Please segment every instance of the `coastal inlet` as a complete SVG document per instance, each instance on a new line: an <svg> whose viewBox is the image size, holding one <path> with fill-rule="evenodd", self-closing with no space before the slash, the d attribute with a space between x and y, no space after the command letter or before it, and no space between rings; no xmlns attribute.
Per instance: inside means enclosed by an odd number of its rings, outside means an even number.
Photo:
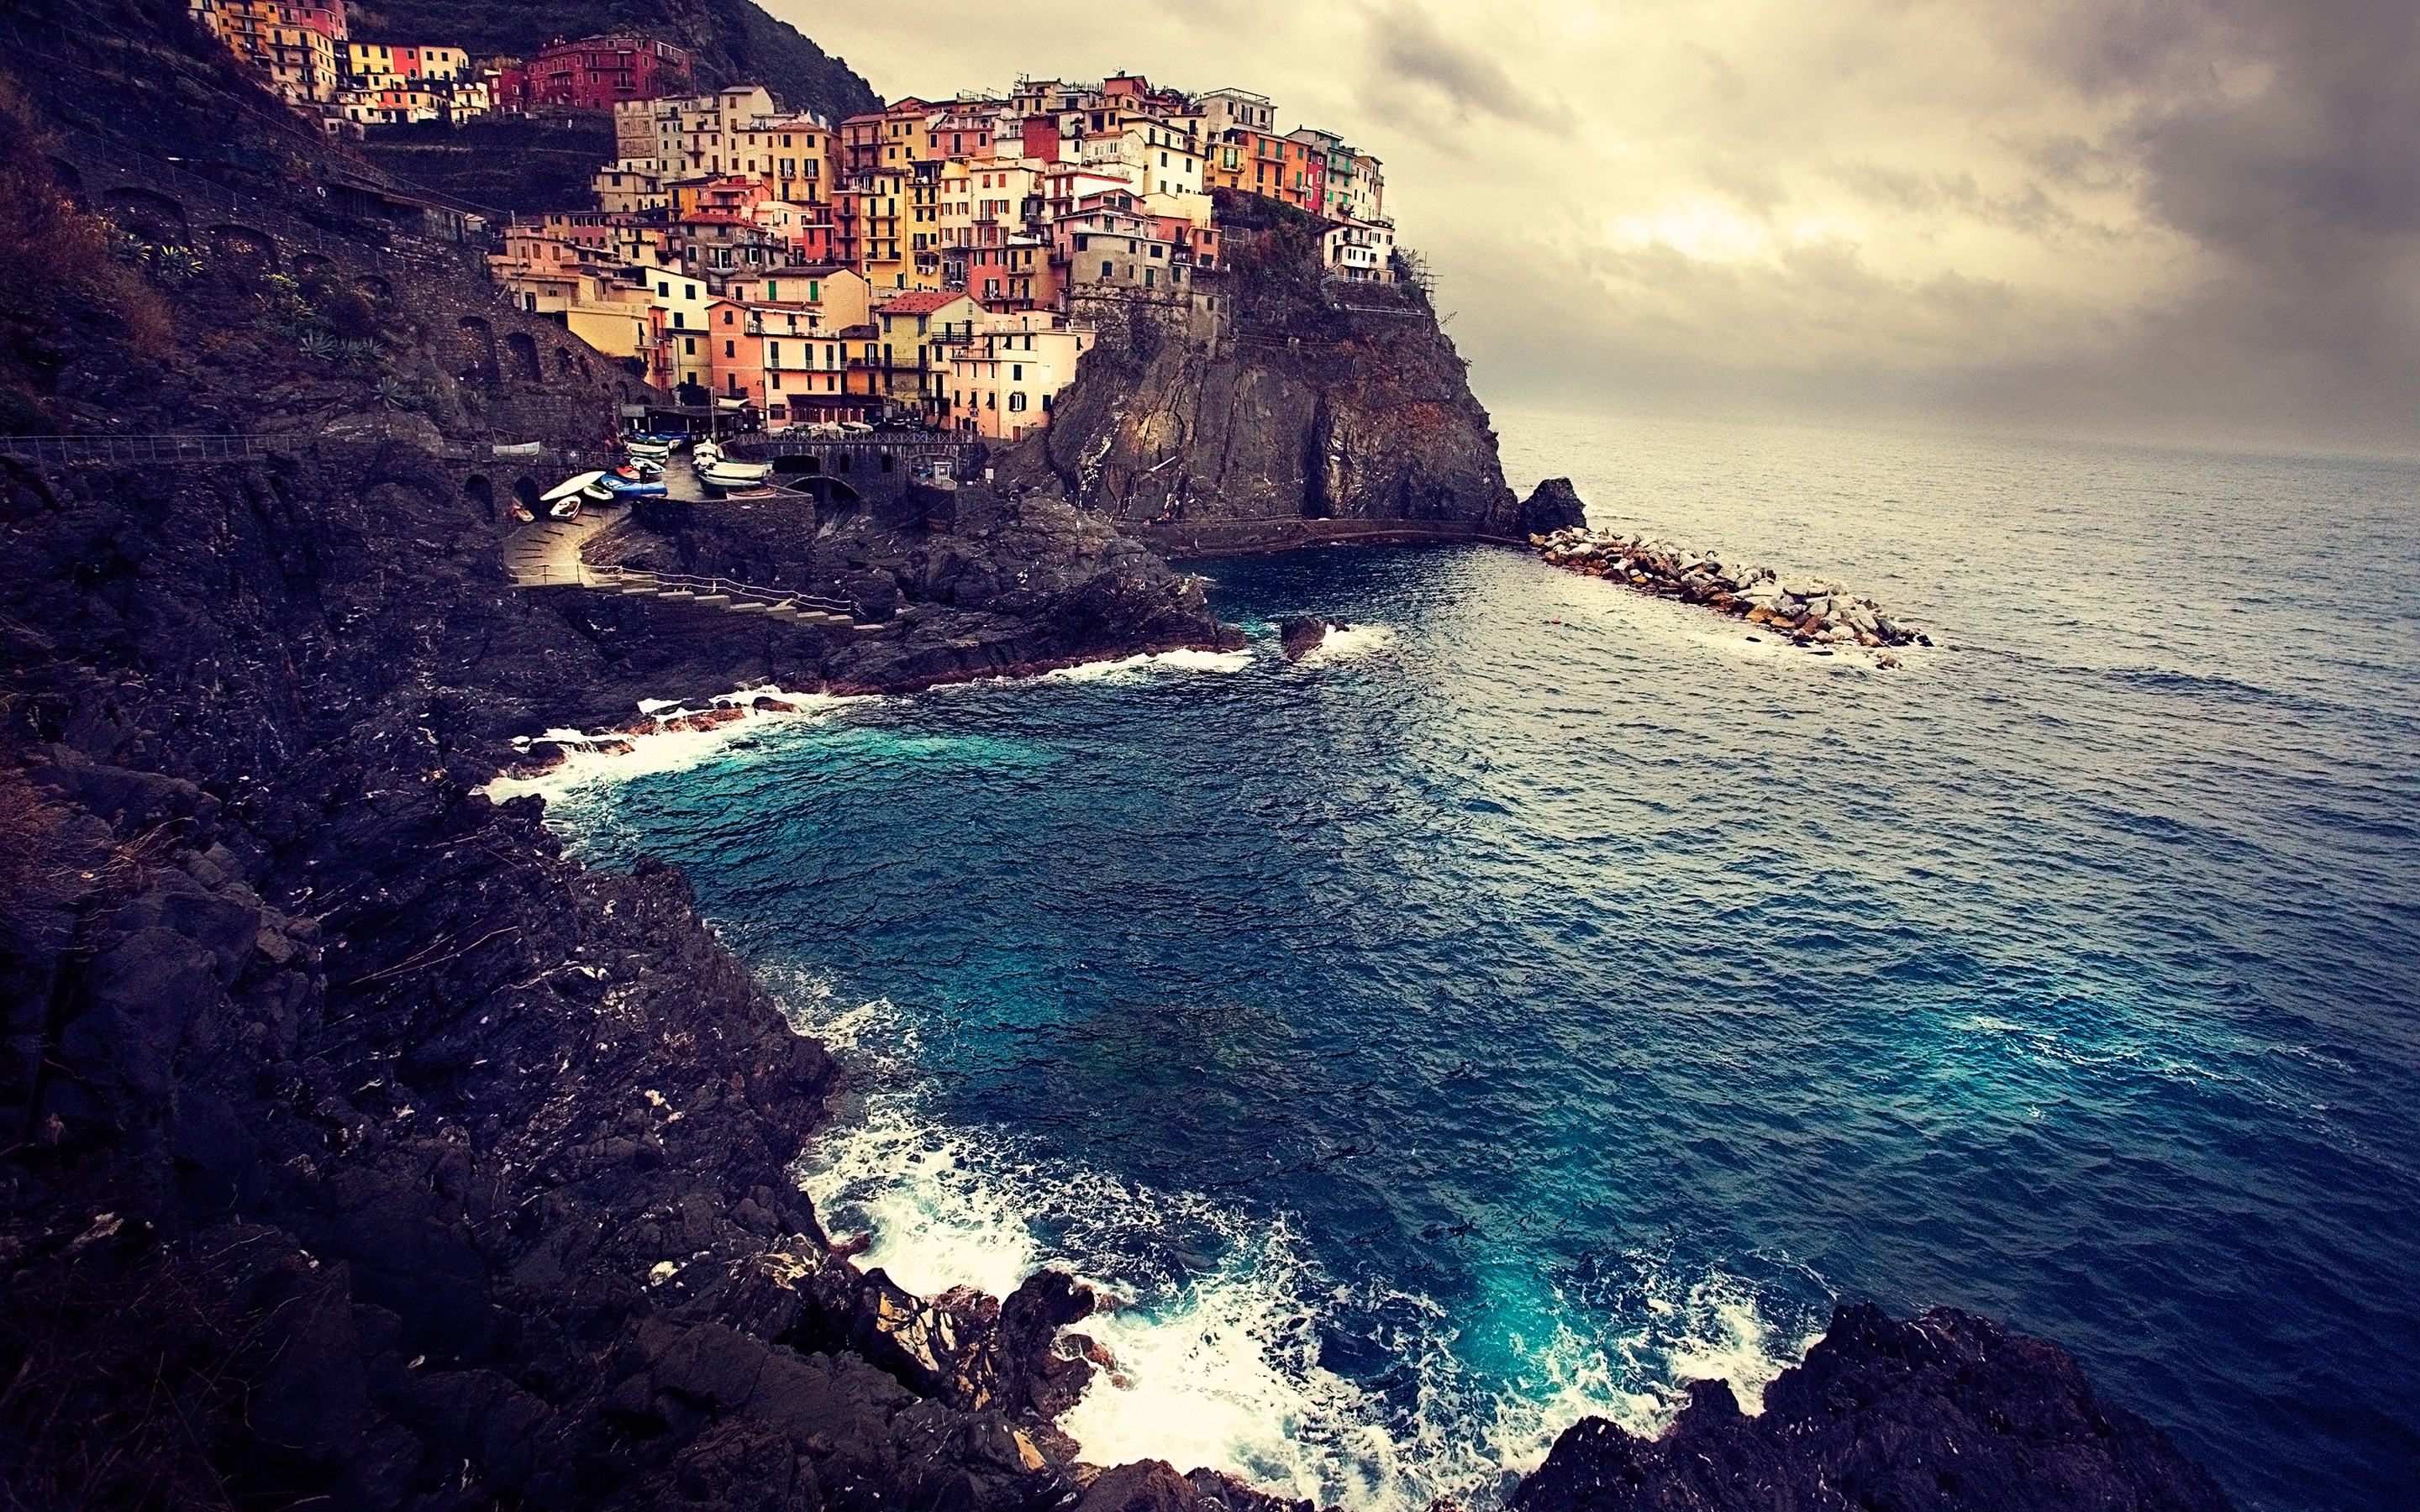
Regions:
<svg viewBox="0 0 2420 1512"><path fill-rule="evenodd" d="M1853 595L1837 583L1808 579L1783 579L1768 566L1730 566L1714 555L1645 535L1569 528L1528 538L1550 565L1627 585L1641 592L1704 606L1739 618L1824 656L1851 647L1869 650L1875 666L1893 669L1900 664L1888 648L1932 643L1927 636L1884 614L1871 599Z"/></svg>

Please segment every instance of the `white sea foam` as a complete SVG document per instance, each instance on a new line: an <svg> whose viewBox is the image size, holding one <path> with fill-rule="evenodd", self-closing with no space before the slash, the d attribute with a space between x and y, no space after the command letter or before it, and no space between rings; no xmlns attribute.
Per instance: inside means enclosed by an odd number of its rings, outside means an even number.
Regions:
<svg viewBox="0 0 2420 1512"><path fill-rule="evenodd" d="M1083 682L1096 681L1153 671L1233 672L1250 666L1254 654L1248 650L1226 653L1182 649L1169 652L1081 663L1042 674L1048 679Z"/></svg>
<svg viewBox="0 0 2420 1512"><path fill-rule="evenodd" d="M1302 659L1307 662L1348 659L1370 655L1394 647L1397 639L1395 630L1389 625L1355 624L1345 628L1329 630L1320 644L1306 654Z"/></svg>
<svg viewBox="0 0 2420 1512"><path fill-rule="evenodd" d="M1338 1287L1286 1219L1261 1220L1194 1196L1167 1194L1033 1156L995 1134L939 1126L922 1112L911 1027L882 1000L834 1015L809 985L801 1026L898 1054L872 1059L860 1115L822 1135L800 1178L830 1229L871 1236L861 1260L922 1295L966 1284L1002 1296L1042 1265L1064 1266L1116 1302L1078 1326L1115 1359L1060 1422L1095 1464L1151 1458L1222 1470L1283 1494L1370 1512L1419 1512L1441 1495L1481 1508L1497 1503L1508 1476L1535 1467L1562 1430L1584 1414L1605 1415L1643 1435L1658 1432L1683 1399L1687 1380L1727 1378L1746 1411L1760 1410L1762 1387L1804 1350L1768 1321L1750 1285L1717 1271L1677 1279L1646 1266L1609 1320L1556 1298L1558 1322L1534 1348L1513 1340L1514 1367L1481 1380L1447 1311L1423 1296ZM1417 1385L1382 1398L1321 1362L1320 1338L1335 1326L1383 1338Z"/></svg>
<svg viewBox="0 0 2420 1512"><path fill-rule="evenodd" d="M565 758L552 768L532 777L499 776L480 791L498 802L531 792L546 796L551 806L582 792L646 776L690 770L716 757L738 740L763 733L766 722L827 719L836 709L872 698L794 693L770 686L740 690L709 700L703 711L672 701L644 700L637 706L658 728L640 733L611 732L592 734L566 729L550 730L536 739L565 747ZM743 710L746 717L700 729L664 728L684 717L720 708ZM760 697L788 705L788 710L760 710L752 706Z"/></svg>

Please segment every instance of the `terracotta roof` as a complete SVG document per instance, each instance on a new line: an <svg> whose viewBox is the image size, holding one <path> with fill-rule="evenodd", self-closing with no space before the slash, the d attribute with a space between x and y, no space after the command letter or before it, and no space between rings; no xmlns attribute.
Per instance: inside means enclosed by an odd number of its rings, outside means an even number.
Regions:
<svg viewBox="0 0 2420 1512"><path fill-rule="evenodd" d="M919 290L899 294L879 307L878 313L908 315L930 314L953 302L969 297L960 291L934 290Z"/></svg>

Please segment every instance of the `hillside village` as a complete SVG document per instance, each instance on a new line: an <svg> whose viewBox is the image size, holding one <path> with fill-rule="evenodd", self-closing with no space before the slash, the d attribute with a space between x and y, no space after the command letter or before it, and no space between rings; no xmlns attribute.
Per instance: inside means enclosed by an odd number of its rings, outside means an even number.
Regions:
<svg viewBox="0 0 2420 1512"><path fill-rule="evenodd" d="M342 137L380 126L504 116L611 116L616 156L597 167L593 204L510 218L489 260L494 277L520 309L550 316L690 408L716 407L774 427L894 420L1015 441L1044 424L1104 316L1145 307L1169 317L1217 316L1228 251L1282 206L1309 219L1325 276L1349 284L1396 284L1410 273L1386 213L1382 163L1331 132L1307 126L1281 131L1275 101L1238 87L1184 94L1131 74L1078 82L1020 77L1009 91L906 100L835 122L784 106L759 84L695 93L689 55L670 43L633 33L556 42L527 59L476 59L446 43L353 40L342 1L191 0L194 15L293 106Z"/></svg>

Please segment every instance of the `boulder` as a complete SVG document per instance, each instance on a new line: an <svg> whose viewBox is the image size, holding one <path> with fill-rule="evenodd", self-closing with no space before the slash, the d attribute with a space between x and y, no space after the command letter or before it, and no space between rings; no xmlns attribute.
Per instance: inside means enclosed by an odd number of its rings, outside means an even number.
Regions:
<svg viewBox="0 0 2420 1512"><path fill-rule="evenodd" d="M1289 661L1298 659L1322 644L1329 627L1327 621L1315 616L1303 615L1291 617L1281 622L1280 627L1282 654Z"/></svg>
<svg viewBox="0 0 2420 1512"><path fill-rule="evenodd" d="M2153 1512L2224 1512L2228 1504L2213 1480L2149 1423L2098 1398L2071 1356L1990 1320L1946 1308L1900 1322L1868 1304L1837 1308L1827 1335L1765 1389L1761 1415L1745 1416L1725 1382L1699 1382L1683 1411L1660 1439L1643 1440L1599 1417L1586 1418L1561 1435L1545 1462L1514 1490L1508 1512L1634 1512L1683 1506L1709 1512L1761 1512L1785 1506L1809 1512L1890 1507L1914 1512L1980 1508L2002 1512L2104 1507Z"/></svg>

